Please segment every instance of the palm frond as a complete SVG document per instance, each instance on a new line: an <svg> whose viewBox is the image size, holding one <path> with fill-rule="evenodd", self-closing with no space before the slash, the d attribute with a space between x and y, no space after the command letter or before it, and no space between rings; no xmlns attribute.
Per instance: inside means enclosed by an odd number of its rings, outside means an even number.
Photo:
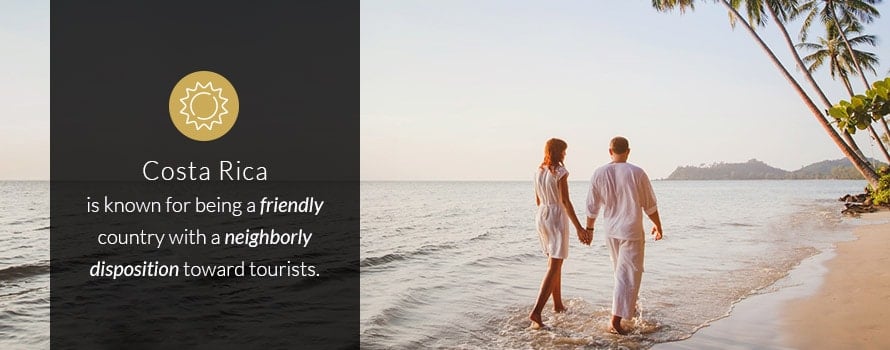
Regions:
<svg viewBox="0 0 890 350"><path fill-rule="evenodd" d="M815 53L802 57L802 61L809 65L807 68L811 73L822 67L827 56L820 52Z"/></svg>
<svg viewBox="0 0 890 350"><path fill-rule="evenodd" d="M766 6L770 6L762 1L749 1L744 2L745 6L744 10L747 15L749 23L754 24L761 26L765 26L769 17L766 13Z"/></svg>
<svg viewBox="0 0 890 350"><path fill-rule="evenodd" d="M852 48L852 54L845 43L836 25L832 22L824 23L825 36L819 38L818 43L803 42L794 46L798 49L813 52L801 60L810 65L808 68L811 72L821 67L828 66L830 75L834 78L840 77L846 83L849 76L855 76L859 73L852 55L858 60L863 70L875 73L875 67L879 65L878 56L872 53L855 49L858 46L875 46L877 39L874 35L861 35L849 38L851 34L859 33L862 29L862 25L854 21L843 27L844 31Z"/></svg>
<svg viewBox="0 0 890 350"><path fill-rule="evenodd" d="M848 38L848 40L852 46L863 44L871 46L877 46L877 37L874 35L862 35L852 38Z"/></svg>
<svg viewBox="0 0 890 350"><path fill-rule="evenodd" d="M873 53L865 52L854 50L854 54L859 62L861 67L865 71L871 71L873 75L877 75L876 66L880 65L879 57ZM853 75L858 75L857 71L853 70Z"/></svg>
<svg viewBox="0 0 890 350"><path fill-rule="evenodd" d="M653 8L660 12L668 12L677 9L682 13L685 13L687 9L690 10L694 10L694 0L652 0L651 3Z"/></svg>
<svg viewBox="0 0 890 350"><path fill-rule="evenodd" d="M797 44L794 46L799 49L811 50L812 51L819 50L824 47L823 46L823 45L816 44L814 43L805 42Z"/></svg>
<svg viewBox="0 0 890 350"><path fill-rule="evenodd" d="M800 41L806 41L809 29L818 14L818 9L814 7L815 1L811 1L808 7L807 13L803 21L799 36Z"/></svg>
<svg viewBox="0 0 890 350"><path fill-rule="evenodd" d="M833 1L836 10L844 12L845 15L856 18L859 21L866 23L872 23L874 19L880 16L879 12L873 5L880 3L880 0L846 0L844 1Z"/></svg>

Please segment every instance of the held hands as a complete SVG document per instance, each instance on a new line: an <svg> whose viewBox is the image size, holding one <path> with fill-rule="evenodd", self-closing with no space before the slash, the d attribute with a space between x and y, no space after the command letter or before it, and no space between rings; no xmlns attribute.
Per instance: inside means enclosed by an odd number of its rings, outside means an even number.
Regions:
<svg viewBox="0 0 890 350"><path fill-rule="evenodd" d="M651 233L656 241L661 240L663 237L662 228L658 225L657 225L653 227Z"/></svg>
<svg viewBox="0 0 890 350"><path fill-rule="evenodd" d="M591 244L593 237L593 231L591 230L586 230L580 227L576 227L577 232L579 240L582 244L590 246L589 245Z"/></svg>

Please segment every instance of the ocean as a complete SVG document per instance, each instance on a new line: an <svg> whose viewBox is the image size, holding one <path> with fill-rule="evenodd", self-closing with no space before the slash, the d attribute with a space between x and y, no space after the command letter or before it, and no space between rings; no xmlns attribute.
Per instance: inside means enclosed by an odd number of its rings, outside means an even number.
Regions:
<svg viewBox="0 0 890 350"><path fill-rule="evenodd" d="M0 349L49 349L50 281L49 249L50 243L50 203L49 182L18 182L0 181Z"/></svg>
<svg viewBox="0 0 890 350"><path fill-rule="evenodd" d="M629 336L619 337L606 333L613 285L611 267L601 231L596 234L592 246L582 246L573 239L563 270L563 297L569 312L555 315L550 302L543 316L550 330L529 330L527 319L548 261L541 251L534 223L535 206L532 182L362 182L361 187L361 272L360 335L363 349L408 348L518 349L537 348L617 348L640 349L689 338L698 330L727 315L737 302L778 288L775 282L785 277L800 261L851 237L854 221L840 216L841 204L836 199L846 193L860 193L865 181L654 181L666 237L662 242L648 241L638 317ZM49 182L0 182L0 349L45 349L49 347ZM587 183L582 181L569 184L574 205L582 216Z"/></svg>
<svg viewBox="0 0 890 350"><path fill-rule="evenodd" d="M698 330L728 315L733 305L749 297L775 290L776 284L803 260L833 246L836 242L852 239L853 222L839 215L843 205L836 199L847 193L861 193L865 181L654 181L664 232L664 241L647 240L645 269L636 319L630 336L616 336L607 332L613 284L611 266L601 230L595 233L593 245L586 247L573 238L563 269L562 294L569 312L554 315L550 301L542 314L549 330L530 330L528 318L547 264L534 225L535 207L532 182L365 182L361 184L361 346L370 349L399 348L530 349L620 348L644 349L660 343L683 341ZM587 181L569 182L571 199L583 223Z"/></svg>

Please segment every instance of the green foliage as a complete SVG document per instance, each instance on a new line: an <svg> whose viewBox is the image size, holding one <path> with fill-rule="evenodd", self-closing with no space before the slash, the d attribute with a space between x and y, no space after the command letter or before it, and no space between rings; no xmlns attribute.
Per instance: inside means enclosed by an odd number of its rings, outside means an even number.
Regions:
<svg viewBox="0 0 890 350"><path fill-rule="evenodd" d="M783 179L787 178L788 172L784 170L775 168L755 159L752 159L745 163L714 163L706 166L698 167L691 166L683 167L678 167L668 178L668 180L743 180L766 179Z"/></svg>
<svg viewBox="0 0 890 350"><path fill-rule="evenodd" d="M831 179L863 179L862 175L855 167L849 166L843 167L836 167L831 169L828 176L824 177L816 177L814 178Z"/></svg>
<svg viewBox="0 0 890 350"><path fill-rule="evenodd" d="M873 205L890 205L890 171L887 167L883 167L879 172L881 176L878 183L878 188L872 192Z"/></svg>
<svg viewBox="0 0 890 350"><path fill-rule="evenodd" d="M863 179L861 174L847 158L835 160L829 160L811 164L794 171L788 171L770 166L756 159L752 159L745 163L713 163L709 165L677 167L667 178L667 180L733 180L796 179ZM870 162L876 166L884 164L870 158Z"/></svg>
<svg viewBox="0 0 890 350"><path fill-rule="evenodd" d="M853 134L858 130L865 130L872 122L882 120L885 116L890 115L890 76L881 81L876 81L871 89L867 90L865 94L852 97L850 101L842 100L837 104L830 108L828 112L836 121L839 128Z"/></svg>

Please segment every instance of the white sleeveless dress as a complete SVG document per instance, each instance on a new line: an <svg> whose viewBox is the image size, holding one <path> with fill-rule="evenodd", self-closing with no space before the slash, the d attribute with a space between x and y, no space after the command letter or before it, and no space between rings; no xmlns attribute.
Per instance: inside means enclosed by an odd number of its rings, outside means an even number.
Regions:
<svg viewBox="0 0 890 350"><path fill-rule="evenodd" d="M565 259L568 254L568 233L570 225L570 221L562 205L557 181L568 175L568 171L562 166L557 166L555 173L545 168L539 168L535 177L535 192L540 202L537 209L536 224L544 254L551 258Z"/></svg>

